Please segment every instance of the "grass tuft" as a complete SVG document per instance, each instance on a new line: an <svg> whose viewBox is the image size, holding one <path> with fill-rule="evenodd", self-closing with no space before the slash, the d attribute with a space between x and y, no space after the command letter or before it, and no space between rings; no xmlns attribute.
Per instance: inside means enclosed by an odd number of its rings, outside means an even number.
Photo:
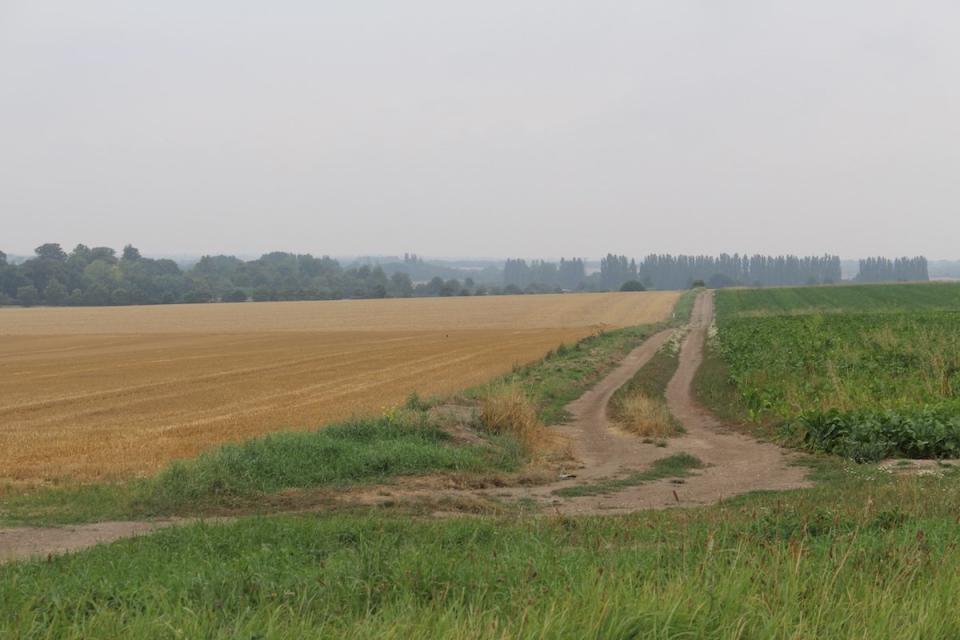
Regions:
<svg viewBox="0 0 960 640"><path fill-rule="evenodd" d="M663 400L650 397L638 392L627 396L621 400L616 411L618 425L626 430L639 436L661 438L676 434L675 421Z"/></svg>
<svg viewBox="0 0 960 640"><path fill-rule="evenodd" d="M548 432L538 417L536 406L518 385L508 383L491 387L489 391L481 400L479 417L482 428L494 435L507 435L516 439L528 456L546 447L550 440Z"/></svg>

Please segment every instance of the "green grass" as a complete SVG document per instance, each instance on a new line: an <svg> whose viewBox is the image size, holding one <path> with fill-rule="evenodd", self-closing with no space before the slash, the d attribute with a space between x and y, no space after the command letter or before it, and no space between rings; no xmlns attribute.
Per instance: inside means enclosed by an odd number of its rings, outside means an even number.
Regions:
<svg viewBox="0 0 960 640"><path fill-rule="evenodd" d="M695 288L683 292L677 301L672 313L671 322L672 326L681 326L688 323L692 314L696 297L705 289L701 288Z"/></svg>
<svg viewBox="0 0 960 640"><path fill-rule="evenodd" d="M0 638L288 638L292 637L409 638L812 638L900 638L911 640L960 637L960 623L955 606L960 587L960 549L957 545L960 481L952 471L944 477L893 477L854 466L832 470L836 479L825 487L782 494L756 494L711 507L611 517L419 520L377 514L250 518L228 524L197 524L57 558L0 566Z"/></svg>
<svg viewBox="0 0 960 640"><path fill-rule="evenodd" d="M663 479L685 478L693 475L692 470L703 468L703 463L694 456L686 453L680 453L657 460L647 469L641 472L637 472L621 478L613 478L595 483L562 488L554 491L554 494L563 497L574 497L609 494L617 492L623 489Z"/></svg>
<svg viewBox="0 0 960 640"><path fill-rule="evenodd" d="M693 379L693 392L698 401L727 424L748 426L750 415L739 392L730 375L730 368L720 355L718 340L715 338L708 341L704 348L703 360Z"/></svg>
<svg viewBox="0 0 960 640"><path fill-rule="evenodd" d="M307 433L278 433L240 444L225 445L193 460L175 463L151 481L147 501L162 510L209 500L218 502L223 499L273 493L282 489L348 485L383 481L393 477L436 471L467 472L516 469L520 462L517 448L451 444L449 435L437 427L425 412L393 411L379 418L361 419Z"/></svg>

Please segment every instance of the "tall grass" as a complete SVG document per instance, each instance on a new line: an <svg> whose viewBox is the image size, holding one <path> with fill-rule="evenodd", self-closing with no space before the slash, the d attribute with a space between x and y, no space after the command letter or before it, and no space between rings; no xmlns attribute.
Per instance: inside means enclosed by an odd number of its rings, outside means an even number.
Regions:
<svg viewBox="0 0 960 640"><path fill-rule="evenodd" d="M551 442L550 434L539 419L536 407L517 383L508 383L493 386L481 400L479 416L481 426L490 433L497 435L507 435L517 440L526 454L529 456L548 447Z"/></svg>
<svg viewBox="0 0 960 640"><path fill-rule="evenodd" d="M677 430L674 419L663 400L647 396L639 392L635 392L620 399L619 403L614 412L617 424L624 429L641 437L662 438L675 434Z"/></svg>

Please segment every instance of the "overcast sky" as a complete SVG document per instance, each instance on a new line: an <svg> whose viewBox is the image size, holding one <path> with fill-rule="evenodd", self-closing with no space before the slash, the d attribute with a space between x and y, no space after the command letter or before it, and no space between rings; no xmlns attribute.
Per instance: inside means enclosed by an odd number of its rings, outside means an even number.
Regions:
<svg viewBox="0 0 960 640"><path fill-rule="evenodd" d="M450 256L597 256L611 250L637 256L652 252L838 253L844 256L925 254L932 258L960 257L960 2L951 1L819 0L658 0L310 1L166 0L162 2L0 0L0 250L24 254L42 242L121 246L130 241L147 254L229 252L246 254L276 249L323 254L417 253Z"/></svg>

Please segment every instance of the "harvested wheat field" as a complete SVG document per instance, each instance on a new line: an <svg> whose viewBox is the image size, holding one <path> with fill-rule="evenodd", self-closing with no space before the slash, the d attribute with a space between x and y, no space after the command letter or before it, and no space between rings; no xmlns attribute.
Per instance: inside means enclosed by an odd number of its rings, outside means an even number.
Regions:
<svg viewBox="0 0 960 640"><path fill-rule="evenodd" d="M485 381L520 363L535 359L563 342L573 341L602 328L650 323L667 318L679 294L668 292L466 298L192 305L149 307L0 309L0 480L28 482L67 478L82 480L118 478L149 474L176 458L190 457L220 442L242 440L276 430L307 429L354 414L371 412L400 402L412 391L428 394L448 392Z"/></svg>

